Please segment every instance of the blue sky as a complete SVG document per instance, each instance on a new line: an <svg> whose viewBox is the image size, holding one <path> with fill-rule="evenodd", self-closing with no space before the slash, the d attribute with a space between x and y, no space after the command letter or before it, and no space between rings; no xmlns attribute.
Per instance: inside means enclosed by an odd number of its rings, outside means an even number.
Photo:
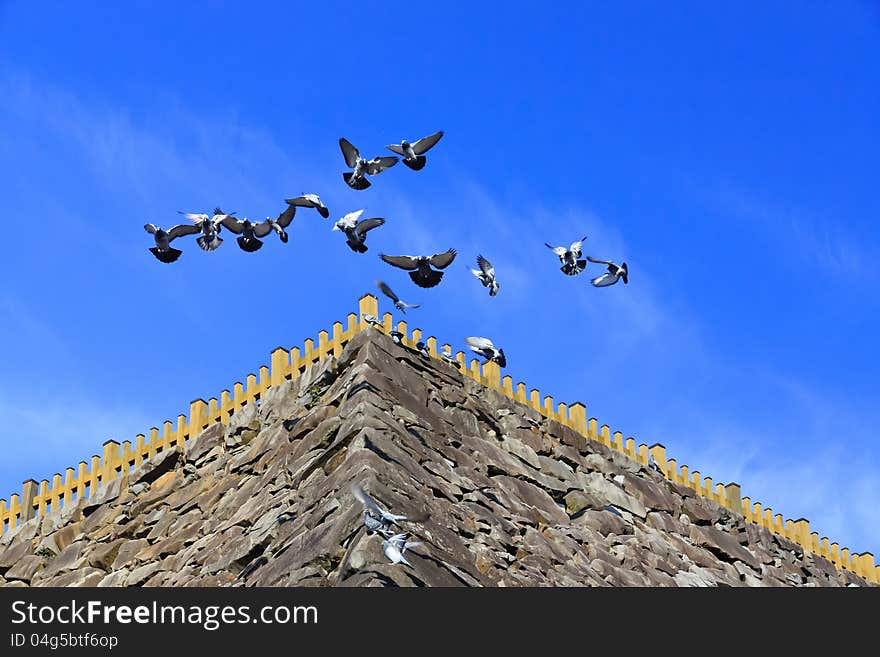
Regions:
<svg viewBox="0 0 880 657"><path fill-rule="evenodd" d="M880 462L877 449L880 250L876 118L880 109L880 10L874 2L754 3L745 8L692 3L560 3L547 10L532 3L507 2L503 14L477 3L225 3L0 3L0 166L8 245L0 264L0 340L7 346L0 362L0 497L18 491L25 477L41 479L100 452L102 441L130 439L256 371L276 345L295 346L356 308L356 299L382 277L406 300L424 304L406 319L459 349L466 335L488 335L507 352L509 375L564 402L584 401L589 414L642 443L664 442L670 455L718 481L739 481L745 494L855 550L880 553ZM188 243L179 262L165 266L151 256L143 223L173 224L178 210L205 211L217 205L257 219L281 212L283 198L311 191L321 194L335 218L362 207L388 221L370 235L368 254L354 255L316 212L299 211L286 246L273 238L256 254L243 253L231 239L211 255ZM376 177L372 188L358 193L344 186L338 138L345 135L368 156L384 153L384 145L440 130L447 132L418 174L400 166ZM567 243L586 234L586 254L629 262L630 285L594 290L587 275L566 278L542 242ZM378 253L436 252L453 246L461 253L439 287L424 291L378 259ZM492 300L466 270L479 252L495 262L502 290Z"/></svg>

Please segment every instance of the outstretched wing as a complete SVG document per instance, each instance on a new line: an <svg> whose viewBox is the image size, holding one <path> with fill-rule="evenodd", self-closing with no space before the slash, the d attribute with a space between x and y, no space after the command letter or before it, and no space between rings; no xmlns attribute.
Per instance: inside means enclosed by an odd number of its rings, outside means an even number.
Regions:
<svg viewBox="0 0 880 657"><path fill-rule="evenodd" d="M478 266L485 276L491 279L495 277L494 268L492 264L486 259L482 255L478 255L477 260Z"/></svg>
<svg viewBox="0 0 880 657"><path fill-rule="evenodd" d="M406 255L392 256L380 254L381 259L388 264L406 270L414 270L418 268L417 260L414 257Z"/></svg>
<svg viewBox="0 0 880 657"><path fill-rule="evenodd" d="M271 222L267 220L262 222L254 223L253 226L253 230L254 236L259 237L264 237L273 231Z"/></svg>
<svg viewBox="0 0 880 657"><path fill-rule="evenodd" d="M566 254L566 248L561 246L557 246L555 247L547 243L544 244L553 251L557 256L562 257Z"/></svg>
<svg viewBox="0 0 880 657"><path fill-rule="evenodd" d="M432 255L429 261L431 265L439 269L444 269L456 258L456 250L452 248L445 252Z"/></svg>
<svg viewBox="0 0 880 657"><path fill-rule="evenodd" d="M315 194L305 194L298 197L288 199L284 199L286 203L298 206L312 208L317 207L319 200Z"/></svg>
<svg viewBox="0 0 880 657"><path fill-rule="evenodd" d="M203 213L187 213L180 211L177 212L183 215L187 219L191 221L196 224L200 224L204 221L206 221L210 219L208 215Z"/></svg>
<svg viewBox="0 0 880 657"><path fill-rule="evenodd" d="M401 156L405 155L404 151L401 145L397 144L393 144L386 146L386 148L397 154Z"/></svg>
<svg viewBox="0 0 880 657"><path fill-rule="evenodd" d="M372 512L377 516L381 517L384 513L384 510L358 485L354 483L351 488L354 495L362 504L364 508Z"/></svg>
<svg viewBox="0 0 880 657"><path fill-rule="evenodd" d="M480 337L465 337L464 342L475 351L482 351L487 349L494 350L494 344L488 338Z"/></svg>
<svg viewBox="0 0 880 657"><path fill-rule="evenodd" d="M243 222L240 220L228 214L222 218L220 223L225 227L232 232L236 234L243 234Z"/></svg>
<svg viewBox="0 0 880 657"><path fill-rule="evenodd" d="M354 168L360 156L358 149L345 138L340 138L339 143L346 163L349 167Z"/></svg>
<svg viewBox="0 0 880 657"><path fill-rule="evenodd" d="M370 175L375 175L395 165L398 161L398 157L394 156L383 156L374 158L367 162L366 172Z"/></svg>
<svg viewBox="0 0 880 657"><path fill-rule="evenodd" d="M582 244L587 238L585 235L581 240L571 243L569 250L577 256L580 256Z"/></svg>
<svg viewBox="0 0 880 657"><path fill-rule="evenodd" d="M191 224L180 224L172 227L168 232L169 241L182 236L194 234L202 232L198 226Z"/></svg>
<svg viewBox="0 0 880 657"><path fill-rule="evenodd" d="M438 132L418 140L412 144L413 151L416 155L420 155L424 153L434 146L440 139L444 135L443 131L438 131Z"/></svg>
<svg viewBox="0 0 880 657"><path fill-rule="evenodd" d="M278 217L276 221L282 228L286 228L290 224L293 219L295 215L296 210L296 206L292 204L288 204L288 206Z"/></svg>
<svg viewBox="0 0 880 657"><path fill-rule="evenodd" d="M356 211L350 212L343 216L339 221L343 226L347 228L351 228L356 225L358 220L361 215L365 210L361 209Z"/></svg>
<svg viewBox="0 0 880 657"><path fill-rule="evenodd" d="M396 303L399 302L399 299L395 293L391 290L389 286L382 281L377 279L377 285L382 292L393 301Z"/></svg>
<svg viewBox="0 0 880 657"><path fill-rule="evenodd" d="M355 230L358 235L362 238L370 230L384 224L385 222L384 218L375 217L377 218L371 218L365 219L357 223Z"/></svg>
<svg viewBox="0 0 880 657"><path fill-rule="evenodd" d="M594 258L587 255L586 259L591 262L606 265L610 267L615 266L613 262Z"/></svg>

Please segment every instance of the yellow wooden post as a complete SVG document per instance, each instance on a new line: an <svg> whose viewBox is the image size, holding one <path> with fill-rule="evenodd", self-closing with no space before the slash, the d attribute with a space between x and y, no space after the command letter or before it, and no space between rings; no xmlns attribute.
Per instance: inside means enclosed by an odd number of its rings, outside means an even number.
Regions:
<svg viewBox="0 0 880 657"><path fill-rule="evenodd" d="M290 359L288 350L280 346L271 351L270 358L270 382L272 386L279 386L285 379L288 376Z"/></svg>
<svg viewBox="0 0 880 657"><path fill-rule="evenodd" d="M161 439L160 444L162 450L166 450L170 447L173 437L173 426L170 420L163 421L163 430Z"/></svg>
<svg viewBox="0 0 880 657"><path fill-rule="evenodd" d="M556 416L557 420L561 423L567 426L569 421L567 410L567 405L561 402L557 405Z"/></svg>
<svg viewBox="0 0 880 657"><path fill-rule="evenodd" d="M667 478L671 481L675 483L679 483L679 476L677 463L677 459L668 459L666 469Z"/></svg>
<svg viewBox="0 0 880 657"><path fill-rule="evenodd" d="M304 341L302 360L304 364L307 366L312 364L317 358L315 352L314 343L313 339L309 338Z"/></svg>
<svg viewBox="0 0 880 657"><path fill-rule="evenodd" d="M628 437L625 442L626 447L625 452L631 457L635 457L636 455L634 438Z"/></svg>
<svg viewBox="0 0 880 657"><path fill-rule="evenodd" d="M799 518L794 523L797 537L796 542L802 546L805 551L810 551L811 547L809 521L804 518Z"/></svg>
<svg viewBox="0 0 880 657"><path fill-rule="evenodd" d="M479 360L475 358L472 358L470 363L470 367L468 373L473 379L479 382L481 379L481 372Z"/></svg>
<svg viewBox="0 0 880 657"><path fill-rule="evenodd" d="M648 448L648 450L651 455L663 472L668 478L667 465L667 458L665 446L659 443L655 443Z"/></svg>
<svg viewBox="0 0 880 657"><path fill-rule="evenodd" d="M773 518L772 508L768 507L764 509L764 519L763 523L766 528L772 531L774 527Z"/></svg>
<svg viewBox="0 0 880 657"><path fill-rule="evenodd" d="M389 334L393 331L393 315L390 313L385 313L382 318L383 329L384 333Z"/></svg>
<svg viewBox="0 0 880 657"><path fill-rule="evenodd" d="M869 581L873 583L879 583L876 577L877 576L873 553L869 552L863 552L860 558L862 567L862 576Z"/></svg>
<svg viewBox="0 0 880 657"><path fill-rule="evenodd" d="M103 443L103 453L101 467L102 482L106 485L114 479L116 475L116 469L119 456L120 444L115 440L110 439Z"/></svg>
<svg viewBox="0 0 880 657"><path fill-rule="evenodd" d="M84 461L80 461L78 465L78 474L76 482L77 501L85 496L85 491L88 480L88 464Z"/></svg>
<svg viewBox="0 0 880 657"><path fill-rule="evenodd" d="M506 375L501 379L501 388L505 395L513 399L515 395L513 388L512 376Z"/></svg>
<svg viewBox="0 0 880 657"><path fill-rule="evenodd" d="M368 326L362 319L364 314L368 314L378 318L379 315L378 300L376 296L371 294L365 294L359 298L359 314L361 318L360 327L364 328Z"/></svg>
<svg viewBox="0 0 880 657"><path fill-rule="evenodd" d="M347 326L345 331L347 339L351 339L358 331L359 327L358 322L358 315L354 313L349 313L347 316Z"/></svg>
<svg viewBox="0 0 880 657"><path fill-rule="evenodd" d="M17 520L22 517L20 499L18 494L10 494L10 505L8 510L9 524L10 529L16 526Z"/></svg>
<svg viewBox="0 0 880 657"><path fill-rule="evenodd" d="M500 388L500 369L497 363L490 361L483 364L484 383L489 387L496 389Z"/></svg>
<svg viewBox="0 0 880 657"><path fill-rule="evenodd" d="M208 405L203 399L199 398L191 401L190 405L189 420L189 437L194 438L200 434L202 430L208 426Z"/></svg>
<svg viewBox="0 0 880 657"><path fill-rule="evenodd" d="M245 397L244 386L240 381L236 381L233 386L232 408L233 412L241 408L245 403Z"/></svg>
<svg viewBox="0 0 880 657"><path fill-rule="evenodd" d="M843 548L841 551L841 563L842 567L848 570L852 571L852 564L850 552L849 548Z"/></svg>
<svg viewBox="0 0 880 657"><path fill-rule="evenodd" d="M752 512L754 523L762 527L764 519L762 506L760 502L755 502L753 505L753 510Z"/></svg>
<svg viewBox="0 0 880 657"><path fill-rule="evenodd" d="M583 403L579 402L575 402L570 406L569 411L571 422L571 426L575 431L584 436L588 435L587 434L586 409Z"/></svg>
<svg viewBox="0 0 880 657"><path fill-rule="evenodd" d="M270 374L268 366L260 366L258 372L258 378L257 395L261 398L270 385Z"/></svg>
<svg viewBox="0 0 880 657"><path fill-rule="evenodd" d="M600 438L598 428L598 422L596 418L590 418L587 424L588 432L587 434L590 439L599 442Z"/></svg>
<svg viewBox="0 0 880 657"><path fill-rule="evenodd" d="M437 340L435 336L430 336L426 342L428 349L429 354L436 359L438 357L437 344Z"/></svg>
<svg viewBox="0 0 880 657"><path fill-rule="evenodd" d="M28 479L23 482L22 488L21 503L21 515L22 523L34 517L34 500L37 494L38 486L37 482L32 479Z"/></svg>
<svg viewBox="0 0 880 657"><path fill-rule="evenodd" d="M329 341L329 333L325 330L321 330L318 334L318 359L323 360L328 354L330 350Z"/></svg>
<svg viewBox="0 0 880 657"><path fill-rule="evenodd" d="M516 395L515 397L517 401L523 404L527 404L527 393L526 386L524 382L518 382L516 389Z"/></svg>
<svg viewBox="0 0 880 657"><path fill-rule="evenodd" d="M50 491L50 496L49 503L52 511L56 510L60 507L60 503L63 493L63 486L62 475L59 473L54 473L52 479L52 483Z"/></svg>
<svg viewBox="0 0 880 657"><path fill-rule="evenodd" d="M182 449L185 445L185 439L187 426L186 425L186 415L182 414L178 414L177 419L177 426L174 433L174 442Z"/></svg>
<svg viewBox="0 0 880 657"><path fill-rule="evenodd" d="M529 395L529 399L528 403L530 407L537 411L541 412L540 392L536 389L531 389Z"/></svg>
<svg viewBox="0 0 880 657"><path fill-rule="evenodd" d="M422 340L422 331L419 329L413 329L412 334L411 342L411 346L415 347L416 344Z"/></svg>
<svg viewBox="0 0 880 657"><path fill-rule="evenodd" d="M643 443L638 446L638 460L643 464L648 464L648 446Z"/></svg>
<svg viewBox="0 0 880 657"><path fill-rule="evenodd" d="M301 374L300 370L303 363L299 347L292 347L290 350L290 369L291 379L294 380L298 378Z"/></svg>
<svg viewBox="0 0 880 657"><path fill-rule="evenodd" d="M784 535L791 540L796 540L797 532L793 520L787 519L785 525L786 526Z"/></svg>
<svg viewBox="0 0 880 657"><path fill-rule="evenodd" d="M555 419L554 404L553 397L548 395L544 397L543 405L541 412L547 417L551 419Z"/></svg>
<svg viewBox="0 0 880 657"><path fill-rule="evenodd" d="M343 325L339 322L334 322L332 327L333 335L331 343L332 352L333 356L338 358L341 354L343 350Z"/></svg>
<svg viewBox="0 0 880 657"><path fill-rule="evenodd" d="M830 560L831 552L829 542L829 540L826 536L821 539L820 555L825 558Z"/></svg>
<svg viewBox="0 0 880 657"><path fill-rule="evenodd" d="M690 478L689 469L688 465L681 465L679 469L680 475L679 483L688 487L692 487L692 483Z"/></svg>
<svg viewBox="0 0 880 657"><path fill-rule="evenodd" d="M66 468L65 473L64 491L62 505L66 506L73 501L73 497L72 497L75 486L75 473L73 468Z"/></svg>
<svg viewBox="0 0 880 657"><path fill-rule="evenodd" d="M703 495L710 499L714 501L714 495L715 491L713 485L713 481L711 477L704 477L702 483Z"/></svg>
<svg viewBox="0 0 880 657"><path fill-rule="evenodd" d="M614 431L612 435L613 435L613 444L612 446L616 449L620 451L624 451L623 438L621 431Z"/></svg>
<svg viewBox="0 0 880 657"><path fill-rule="evenodd" d="M464 372L466 369L466 354L462 351L458 351L455 356L455 359L459 365L459 369Z"/></svg>
<svg viewBox="0 0 880 657"><path fill-rule="evenodd" d="M7 508L7 503L5 499L0 499L0 534L4 533L9 530L7 528L7 524L9 521L9 512Z"/></svg>
<svg viewBox="0 0 880 657"><path fill-rule="evenodd" d="M221 415L217 398L212 396L208 401L208 424L216 423L221 421Z"/></svg>
<svg viewBox="0 0 880 657"><path fill-rule="evenodd" d="M258 386L256 374L250 373L246 377L246 385L244 399L246 404L254 402L258 395Z"/></svg>
<svg viewBox="0 0 880 657"><path fill-rule="evenodd" d="M42 516L46 515L46 506L49 496L49 481L44 479L40 483L40 487L38 495L36 499L37 507L37 515Z"/></svg>
<svg viewBox="0 0 880 657"><path fill-rule="evenodd" d="M233 397L230 391L226 389L221 391L220 398L220 405L221 423L228 423L228 421L230 416L234 410L234 404Z"/></svg>
<svg viewBox="0 0 880 657"><path fill-rule="evenodd" d="M612 447L610 427L606 424L601 425L599 434L601 443L609 447Z"/></svg>

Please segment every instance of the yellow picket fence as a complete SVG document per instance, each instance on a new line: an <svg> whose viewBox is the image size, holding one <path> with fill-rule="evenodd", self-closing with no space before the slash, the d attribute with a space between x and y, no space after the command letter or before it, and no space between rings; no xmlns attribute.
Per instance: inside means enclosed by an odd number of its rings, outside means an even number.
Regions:
<svg viewBox="0 0 880 657"><path fill-rule="evenodd" d="M244 385L237 381L231 390L222 390L219 398L197 399L190 403L189 415L178 414L176 424L166 420L161 431L155 427L149 431L149 441L144 434L137 435L134 443L111 440L104 443L102 456L92 456L91 463L81 461L76 469L67 467L64 477L56 472L51 482L28 479L23 483L21 495L12 494L9 502L0 498L0 528L6 532L33 517L40 516L70 503L83 496L87 497L116 477L175 445L182 446L212 423L226 423L236 410L259 399L269 387L299 376L312 364L331 356L339 356L351 337L370 326L362 317L369 314L381 320L383 333L399 332L405 345L412 348L424 338L420 329L409 331L405 321L394 324L391 312L380 316L376 296L368 294L359 299L359 314L349 313L345 327L341 322L334 323L331 332L319 331L317 345L313 339L306 339L302 349L277 347L270 355L270 367L260 366L257 375L249 374ZM466 354L459 350L453 357L464 375L515 400L568 427L587 438L619 451L644 464L648 463L650 454L670 481L690 488L699 496L708 498L744 516L745 521L759 525L798 544L805 550L826 558L838 568L850 571L874 583L880 583L880 569L870 552L855 553L811 531L807 519L790 520L741 495L739 483L721 484L668 458L663 444L635 444L635 440L586 416L586 407L581 403L555 403L552 396L541 396L540 392L501 374L498 365L492 362L483 364L475 357L468 364ZM432 358L440 359L436 337L423 339ZM445 343L441 349L451 356L451 347Z"/></svg>

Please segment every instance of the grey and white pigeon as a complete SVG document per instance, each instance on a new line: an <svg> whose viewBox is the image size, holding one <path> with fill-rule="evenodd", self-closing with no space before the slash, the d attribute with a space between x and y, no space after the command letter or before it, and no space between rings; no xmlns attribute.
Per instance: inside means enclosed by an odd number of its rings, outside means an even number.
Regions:
<svg viewBox="0 0 880 657"><path fill-rule="evenodd" d="M563 246L558 246L554 247L547 243L544 244L555 253L563 264L560 269L567 275L572 276L580 274L586 268L586 260L580 259L582 255L582 244L586 237L585 235L581 240L574 242L567 248Z"/></svg>
<svg viewBox="0 0 880 657"><path fill-rule="evenodd" d="M440 355L443 360L448 363L453 365L460 370L460 365L454 356L451 351L442 351Z"/></svg>
<svg viewBox="0 0 880 657"><path fill-rule="evenodd" d="M360 215L364 212L364 208L345 215L334 224L333 231L341 231L346 235L347 239L346 244L354 251L360 253L366 252L368 248L365 244L367 232L384 224L385 222L384 218L376 217L359 220Z"/></svg>
<svg viewBox="0 0 880 657"><path fill-rule="evenodd" d="M393 563L402 563L411 567L413 566L408 562L404 556L405 551L414 547L423 545L422 541L406 541L408 533L399 533L383 540L383 550L386 556Z"/></svg>
<svg viewBox="0 0 880 657"><path fill-rule="evenodd" d="M288 243L289 237L285 229L290 225L295 215L297 205L288 203L287 208L279 214L277 218L267 217L265 222L261 222L257 225L268 224L271 230L277 233L282 243ZM255 231L258 229L255 226Z"/></svg>
<svg viewBox="0 0 880 657"><path fill-rule="evenodd" d="M301 196L284 200L288 203L300 207L315 208L324 219L329 218L329 210L324 204L318 194L302 194Z"/></svg>
<svg viewBox="0 0 880 657"><path fill-rule="evenodd" d="M247 252L254 252L258 250L262 247L263 243L259 238L267 236L273 229L270 223L266 221L262 222L251 222L248 218L240 219L227 214L221 221L222 225L234 233L240 235L237 239L237 243L241 249Z"/></svg>
<svg viewBox="0 0 880 657"><path fill-rule="evenodd" d="M379 328L383 328L383 324L381 320L377 317L370 314L365 313L363 316L364 321L373 326Z"/></svg>
<svg viewBox="0 0 880 657"><path fill-rule="evenodd" d="M452 248L445 252L428 256L414 256L406 255L392 256L381 254L380 256L383 261L393 266L410 271L409 276L417 286L428 288L436 286L441 280L444 272L433 270L432 266L438 269L444 269L452 263L456 255L456 250Z"/></svg>
<svg viewBox="0 0 880 657"><path fill-rule="evenodd" d="M443 135L443 131L440 131L411 143L405 139L399 144L393 144L386 146L389 150L403 157L403 163L412 170L420 170L425 166L426 160L424 154L438 142Z"/></svg>
<svg viewBox="0 0 880 657"><path fill-rule="evenodd" d="M426 343L422 341L418 341L415 346L416 350L423 356L428 358L432 357L431 356L430 352Z"/></svg>
<svg viewBox="0 0 880 657"><path fill-rule="evenodd" d="M398 525L398 521L407 520L406 516L392 514L378 505L372 497L357 484L353 484L351 489L356 499L361 502L364 508L364 521L369 533L378 532L386 535L388 525Z"/></svg>
<svg viewBox="0 0 880 657"><path fill-rule="evenodd" d="M191 221L199 228L201 234L196 240L199 247L206 252L215 251L224 240L218 236L221 231L221 223L224 216L236 213L224 213L221 208L216 207L211 215L204 213L186 213L179 211L178 212Z"/></svg>
<svg viewBox="0 0 880 657"><path fill-rule="evenodd" d="M491 361L496 363L501 367L506 367L506 358L502 349L497 349L490 339L482 337L465 337L464 341L470 349L484 358L484 364Z"/></svg>
<svg viewBox="0 0 880 657"><path fill-rule="evenodd" d="M500 285L496 280L494 266L485 258L481 255L478 255L477 260L478 269L471 269L471 273L481 282L483 286L489 288L489 295L493 296L497 295Z"/></svg>
<svg viewBox="0 0 880 657"><path fill-rule="evenodd" d="M402 333L396 330L392 330L389 334L395 344L399 345L403 345L403 339L404 337Z"/></svg>
<svg viewBox="0 0 880 657"><path fill-rule="evenodd" d="M194 234L201 232L199 228L192 224L180 224L174 226L167 231L154 224L148 223L143 226L147 232L153 235L155 243L155 247L150 247L149 250L158 260L164 263L170 263L176 261L183 252L169 245L175 239L182 236Z"/></svg>
<svg viewBox="0 0 880 657"><path fill-rule="evenodd" d="M377 280L376 283L379 289L388 297L393 301L395 307L403 313L405 314L407 308L419 308L421 304L413 304L402 301L391 289L388 285L381 280Z"/></svg>
<svg viewBox="0 0 880 657"><path fill-rule="evenodd" d="M652 454L648 451L648 467L654 470L660 474L665 476L665 474L660 466L654 458Z"/></svg>
<svg viewBox="0 0 880 657"><path fill-rule="evenodd" d="M339 142L346 164L354 170L342 174L347 185L353 189L362 190L371 186L370 181L366 179L366 175L375 175L395 165L398 161L397 156L381 156L367 160L361 156L357 148L344 138L340 138Z"/></svg>
<svg viewBox="0 0 880 657"><path fill-rule="evenodd" d="M616 283L622 278L624 284L628 284L628 271L626 261L618 265L611 261L600 260L587 256L587 260L594 263L603 264L607 266L608 270L607 272L591 280L592 285L599 287L603 287L612 285Z"/></svg>

